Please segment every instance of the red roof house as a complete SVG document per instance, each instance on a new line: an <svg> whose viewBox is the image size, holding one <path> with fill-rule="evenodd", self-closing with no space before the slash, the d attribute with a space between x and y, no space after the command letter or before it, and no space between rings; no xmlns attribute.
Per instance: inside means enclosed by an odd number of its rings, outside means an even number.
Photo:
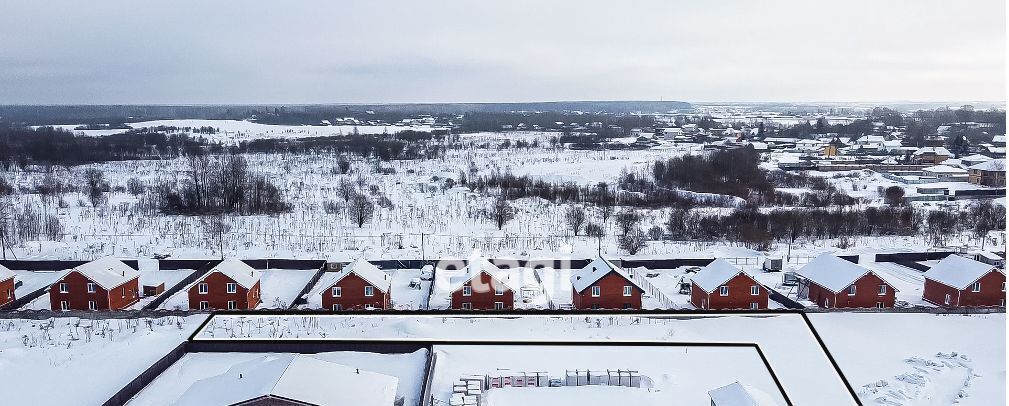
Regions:
<svg viewBox="0 0 1009 406"><path fill-rule="evenodd" d="M139 301L139 272L113 257L105 257L64 271L63 275L49 287L49 293L51 309L56 310L119 310L124 309Z"/></svg>
<svg viewBox="0 0 1009 406"><path fill-rule="evenodd" d="M1006 274L997 267L956 255L949 255L925 273L925 281L923 293L924 300L936 305L950 307L981 306L1005 306L1005 292Z"/></svg>
<svg viewBox="0 0 1009 406"><path fill-rule="evenodd" d="M15 300L15 273L9 269L1 265L0 266L0 306L5 305Z"/></svg>
<svg viewBox="0 0 1009 406"><path fill-rule="evenodd" d="M390 308L391 292L391 277L371 263L362 259L358 259L337 272L326 272L310 295L321 295L323 308L335 311L344 310L385 309Z"/></svg>
<svg viewBox="0 0 1009 406"><path fill-rule="evenodd" d="M890 284L872 271L856 264L830 254L822 254L795 272L800 278L799 297L811 301L824 308L889 308L894 306L896 289Z"/></svg>
<svg viewBox="0 0 1009 406"><path fill-rule="evenodd" d="M572 304L575 309L641 309L641 299L644 288L625 271L611 262L600 257L594 260L583 268L572 273L571 277L572 289Z"/></svg>
<svg viewBox="0 0 1009 406"><path fill-rule="evenodd" d="M492 264L484 258L471 258L461 274L449 279L449 290L451 298L451 308L459 310L509 310L514 308L515 294L519 289L514 286L509 273Z"/></svg>
<svg viewBox="0 0 1009 406"><path fill-rule="evenodd" d="M746 273L723 259L716 259L694 275L691 282L691 302L696 308L716 310L729 309L766 309L768 305L768 289Z"/></svg>
<svg viewBox="0 0 1009 406"><path fill-rule="evenodd" d="M260 282L261 278L261 273L238 259L227 259L215 266L205 275L189 286L187 291L190 309L197 310L245 310L254 309L260 304L261 296Z"/></svg>

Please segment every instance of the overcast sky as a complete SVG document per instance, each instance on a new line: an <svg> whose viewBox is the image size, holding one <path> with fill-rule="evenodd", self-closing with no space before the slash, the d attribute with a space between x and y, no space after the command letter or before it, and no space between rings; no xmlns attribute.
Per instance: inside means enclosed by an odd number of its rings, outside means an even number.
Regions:
<svg viewBox="0 0 1009 406"><path fill-rule="evenodd" d="M562 100L816 101L1005 101L1005 0L878 0L562 1L416 1L78 1L5 1L0 2L0 103L157 103L342 103L539 101Z"/></svg>

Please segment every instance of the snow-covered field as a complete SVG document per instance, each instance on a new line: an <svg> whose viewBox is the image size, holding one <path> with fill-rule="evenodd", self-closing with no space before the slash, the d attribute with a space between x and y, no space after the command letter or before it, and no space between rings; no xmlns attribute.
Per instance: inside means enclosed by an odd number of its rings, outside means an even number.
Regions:
<svg viewBox="0 0 1009 406"><path fill-rule="evenodd" d="M432 388L434 399L446 401L450 398L454 383L462 377L473 374L507 375L509 370L513 372L546 372L553 378L564 378L567 370L635 370L641 374L641 387L631 390L608 387L606 391L590 389L586 386L557 388L516 388L501 390L502 394L488 394L494 405L518 405L519 398L533 405L579 404L603 404L595 396L606 396L607 391L616 391L624 404L666 404L703 405L709 402L707 391L739 381L770 395L781 406L786 404L783 397L756 351L751 347L640 347L600 346L586 347L564 346L511 346L507 345L469 346L439 345L434 348L437 360Z"/></svg>
<svg viewBox="0 0 1009 406"><path fill-rule="evenodd" d="M153 319L127 319L95 320L72 318L61 318L42 320L2 319L0 325L0 392L4 394L2 403L13 405L97 405L105 401L152 364L186 339L206 316L195 315L186 317L168 317Z"/></svg>
<svg viewBox="0 0 1009 406"><path fill-rule="evenodd" d="M1004 313L980 315L872 314L829 313L808 315L864 404L882 404L896 406L918 406L959 405L966 406L999 405L1006 403L1006 319Z"/></svg>
<svg viewBox="0 0 1009 406"><path fill-rule="evenodd" d="M741 342L758 344L795 404L850 405L855 403L799 314L778 315L672 316L645 317L635 316L529 316L518 318L502 318L491 315L462 317L361 315L357 316L217 316L196 337L202 340L242 338L259 339L268 338L341 340L346 339L467 340L506 344L512 341L594 341L605 342L647 340L674 342Z"/></svg>
<svg viewBox="0 0 1009 406"><path fill-rule="evenodd" d="M173 365L142 391L127 404L132 406L149 405L164 405L167 400L176 399L181 395L194 383L200 380L224 373L232 366L256 358L277 355L272 353L189 353ZM359 352L329 352L312 354L311 357L398 378L397 398L402 398L404 405L418 405L423 382L423 377L427 355L427 351L422 349L409 354L383 354Z"/></svg>

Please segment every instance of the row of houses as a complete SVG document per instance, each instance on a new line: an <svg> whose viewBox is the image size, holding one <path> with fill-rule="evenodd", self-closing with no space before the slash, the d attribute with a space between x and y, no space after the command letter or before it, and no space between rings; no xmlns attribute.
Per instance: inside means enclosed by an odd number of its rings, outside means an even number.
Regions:
<svg viewBox="0 0 1009 406"><path fill-rule="evenodd" d="M889 308L894 306L897 289L875 272L845 259L825 253L794 272L799 281L798 299L823 308ZM52 310L119 310L128 308L138 302L141 296L138 271L111 256L86 263L65 271L47 290ZM946 307L1005 306L1005 273L999 267L951 254L924 273L923 300L938 306ZM392 277L369 262L359 259L332 272L324 272L307 295L320 298L323 309L336 311L351 310L389 309L392 297ZM642 297L649 291L633 273L643 271L625 269L600 256L570 275L572 308L581 310L600 309L642 309ZM716 259L690 277L689 302L694 308L709 310L736 309L767 309L772 290L747 273L723 259ZM184 288L191 310L253 310L261 303L261 272L239 260L229 259L221 262ZM496 266L484 258L471 258L459 273L449 279L450 308L460 310L512 310L522 287L510 272ZM0 265L0 305L14 300L15 274Z"/></svg>

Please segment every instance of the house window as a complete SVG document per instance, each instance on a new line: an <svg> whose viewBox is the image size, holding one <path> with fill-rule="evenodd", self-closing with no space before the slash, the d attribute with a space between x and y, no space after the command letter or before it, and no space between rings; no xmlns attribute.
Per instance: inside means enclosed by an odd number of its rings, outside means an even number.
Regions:
<svg viewBox="0 0 1009 406"><path fill-rule="evenodd" d="M201 294L208 294L209 290L209 285L206 283L200 283L198 286L198 293Z"/></svg>
<svg viewBox="0 0 1009 406"><path fill-rule="evenodd" d="M462 291L463 296L471 296L472 294L472 287L470 286L463 286L463 293Z"/></svg>
<svg viewBox="0 0 1009 406"><path fill-rule="evenodd" d="M600 305L598 304L592 304L591 307L591 309L595 310L600 308Z"/></svg>
<svg viewBox="0 0 1009 406"><path fill-rule="evenodd" d="M1006 290L1006 282L1002 282L1001 287L1002 292L1005 292Z"/></svg>
<svg viewBox="0 0 1009 406"><path fill-rule="evenodd" d="M981 286L980 282L975 282L972 284L971 291L974 292L980 292L981 290Z"/></svg>
<svg viewBox="0 0 1009 406"><path fill-rule="evenodd" d="M122 298L126 298L126 293L127 289L125 288L126 287L122 288Z"/></svg>
<svg viewBox="0 0 1009 406"><path fill-rule="evenodd" d="M855 285L851 285L850 287L849 285L848 294L850 296L854 296L856 293L856 287Z"/></svg>
<svg viewBox="0 0 1009 406"><path fill-rule="evenodd" d="M97 305L96 301L88 301L88 309L91 310L97 310Z"/></svg>
<svg viewBox="0 0 1009 406"><path fill-rule="evenodd" d="M601 295L601 287L599 286L592 286L591 292L591 296L594 297L600 297Z"/></svg>
<svg viewBox="0 0 1009 406"><path fill-rule="evenodd" d="M69 293L68 284L66 283L60 283L59 286L59 292L62 293Z"/></svg>
<svg viewBox="0 0 1009 406"><path fill-rule="evenodd" d="M751 287L751 295L755 296L759 295L759 287L758 285L754 285L752 286Z"/></svg>
<svg viewBox="0 0 1009 406"><path fill-rule="evenodd" d="M498 296L503 296L505 291L504 287L500 286L495 286L495 295Z"/></svg>
<svg viewBox="0 0 1009 406"><path fill-rule="evenodd" d="M237 283L229 283L226 285L227 293L236 293L237 291Z"/></svg>
<svg viewBox="0 0 1009 406"><path fill-rule="evenodd" d="M9 289L7 291L7 298L9 299L13 298L13 290Z"/></svg>
<svg viewBox="0 0 1009 406"><path fill-rule="evenodd" d="M726 286L720 286L719 289L719 295L722 296L728 296L729 294L729 288Z"/></svg>
<svg viewBox="0 0 1009 406"><path fill-rule="evenodd" d="M632 309L632 305L629 303L624 303L623 305L623 309Z"/></svg>
<svg viewBox="0 0 1009 406"><path fill-rule="evenodd" d="M946 293L944 303L946 305L950 305L951 301L951 295Z"/></svg>
<svg viewBox="0 0 1009 406"><path fill-rule="evenodd" d="M237 309L237 302L232 300L227 302L227 309L229 310L233 310Z"/></svg>
<svg viewBox="0 0 1009 406"><path fill-rule="evenodd" d="M68 311L69 309L69 305L68 301L61 301L60 304L60 310L64 311Z"/></svg>
<svg viewBox="0 0 1009 406"><path fill-rule="evenodd" d="M208 310L209 308L209 302L207 301L200 301L199 304L199 310Z"/></svg>
<svg viewBox="0 0 1009 406"><path fill-rule="evenodd" d="M331 296L334 297L341 297L342 295L342 288L340 287L332 287L331 292Z"/></svg>
<svg viewBox="0 0 1009 406"><path fill-rule="evenodd" d="M632 291L633 293L632 286L624 286L623 289L623 296L627 297L632 296Z"/></svg>
<svg viewBox="0 0 1009 406"><path fill-rule="evenodd" d="M758 310L759 308L759 304L755 302L751 302L750 305L750 309L753 310Z"/></svg>
<svg viewBox="0 0 1009 406"><path fill-rule="evenodd" d="M885 307L884 302L877 302L877 308L882 309Z"/></svg>
<svg viewBox="0 0 1009 406"><path fill-rule="evenodd" d="M333 304L332 306L332 310L335 311L341 311L342 309L342 305L340 304Z"/></svg>
<svg viewBox="0 0 1009 406"><path fill-rule="evenodd" d="M494 305L494 309L497 310L503 310L505 309L504 302L495 302Z"/></svg>
<svg viewBox="0 0 1009 406"><path fill-rule="evenodd" d="M882 283L879 287L879 295L886 295L887 293L887 285L883 284Z"/></svg>
<svg viewBox="0 0 1009 406"><path fill-rule="evenodd" d="M470 302L463 302L461 305L462 310L472 310L472 303Z"/></svg>
<svg viewBox="0 0 1009 406"><path fill-rule="evenodd" d="M96 291L96 287L95 283L89 283L91 282L87 283L87 293L95 293Z"/></svg>
<svg viewBox="0 0 1009 406"><path fill-rule="evenodd" d="M364 294L367 298L368 297L374 296L374 287L370 286L366 286L364 289Z"/></svg>

